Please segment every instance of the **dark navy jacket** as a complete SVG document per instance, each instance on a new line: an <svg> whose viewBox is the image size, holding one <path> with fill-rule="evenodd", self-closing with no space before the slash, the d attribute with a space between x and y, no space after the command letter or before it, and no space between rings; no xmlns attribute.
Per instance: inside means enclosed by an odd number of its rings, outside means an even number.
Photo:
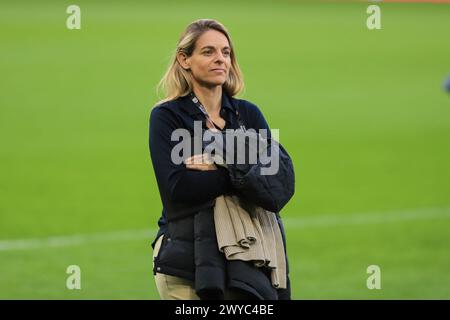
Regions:
<svg viewBox="0 0 450 320"><path fill-rule="evenodd" d="M165 235L159 254L156 258L154 271L184 278L194 280L196 271L194 258L195 246L195 216L200 212L210 212L214 205L215 198L220 195L233 192L227 170L221 167L217 170L207 171L188 170L184 164L174 164L171 160L172 148L179 142L170 140L172 133L175 129L184 128L194 134L194 120L202 121L202 127L206 129L205 118L201 110L186 96L157 105L153 108L150 118L150 135L149 144L152 161L163 207L162 215L158 222L160 228L152 246L161 234ZM221 117L227 122L224 129L237 129L239 126L236 115L236 110L239 109L239 114L247 129L267 129L270 136L270 129L259 108L251 102L245 100L232 98L223 92L222 96ZM288 289L278 289L280 298L290 298L290 286L288 277ZM284 229L280 218L279 222L285 244L285 238ZM245 267L247 271L253 270L247 265ZM217 259L221 259L219 254Z"/></svg>

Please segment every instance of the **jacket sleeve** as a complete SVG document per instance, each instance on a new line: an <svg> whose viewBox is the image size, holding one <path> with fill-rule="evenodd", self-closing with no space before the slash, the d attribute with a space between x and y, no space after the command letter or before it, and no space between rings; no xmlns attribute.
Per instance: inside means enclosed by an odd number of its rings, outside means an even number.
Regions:
<svg viewBox="0 0 450 320"><path fill-rule="evenodd" d="M271 135L270 128L264 116L258 107L254 104L248 101L244 100L244 112L246 112L246 119L248 119L248 123L246 124L247 128L252 128L256 130L257 132L261 129L265 129L267 134L267 136L262 135L266 138L271 138Z"/></svg>
<svg viewBox="0 0 450 320"><path fill-rule="evenodd" d="M263 135L259 130L262 129L267 129L267 138L270 139L267 149L267 156L269 156L271 161L262 161L248 166L230 165L228 167L230 171L231 182L235 190L241 195L257 205L269 211L277 213L281 210L292 197L295 190L295 175L292 160L285 149L275 140L271 139L272 137L269 127L261 112L256 105L246 101L247 123L248 128L254 129ZM274 163L272 156L276 157Z"/></svg>
<svg viewBox="0 0 450 320"><path fill-rule="evenodd" d="M183 164L175 164L171 159L172 148L179 142L171 140L172 131L180 127L176 122L176 117L167 109L158 106L153 109L150 116L149 143L150 153L155 174L158 184L161 193L167 195L169 200L177 203L200 204L214 199L218 196L227 192L231 186L227 171L221 167L217 170L206 171L190 170Z"/></svg>

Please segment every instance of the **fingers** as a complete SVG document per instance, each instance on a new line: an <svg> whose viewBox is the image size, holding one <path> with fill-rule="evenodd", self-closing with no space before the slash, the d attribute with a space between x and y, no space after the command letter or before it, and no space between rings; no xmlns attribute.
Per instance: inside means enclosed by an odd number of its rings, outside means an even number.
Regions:
<svg viewBox="0 0 450 320"><path fill-rule="evenodd" d="M218 168L213 164L186 164L186 168L194 170L207 171L211 170L215 170Z"/></svg>
<svg viewBox="0 0 450 320"><path fill-rule="evenodd" d="M200 154L192 156L188 158L184 161L186 168L194 170L207 171L212 170L216 170L217 168L213 161L212 160L209 154L205 153L206 154Z"/></svg>
<svg viewBox="0 0 450 320"><path fill-rule="evenodd" d="M199 154L190 157L184 160L185 165L190 164L207 164L209 165L214 163L211 158L209 154Z"/></svg>

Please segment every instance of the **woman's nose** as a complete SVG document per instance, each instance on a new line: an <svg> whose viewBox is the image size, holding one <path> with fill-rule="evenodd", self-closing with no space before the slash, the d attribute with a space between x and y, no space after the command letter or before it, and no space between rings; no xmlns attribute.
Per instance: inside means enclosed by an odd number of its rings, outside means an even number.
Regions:
<svg viewBox="0 0 450 320"><path fill-rule="evenodd" d="M220 62L219 61L223 63L225 62L225 58L223 54L220 52L216 55L216 62Z"/></svg>

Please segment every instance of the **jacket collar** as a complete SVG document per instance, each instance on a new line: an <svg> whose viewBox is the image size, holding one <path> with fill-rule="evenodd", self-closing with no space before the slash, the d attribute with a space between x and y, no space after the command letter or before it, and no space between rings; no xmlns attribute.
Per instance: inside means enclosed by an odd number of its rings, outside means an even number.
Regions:
<svg viewBox="0 0 450 320"><path fill-rule="evenodd" d="M189 97L188 95L181 97L181 101L182 103L181 105L183 109L191 115L201 114L202 112L192 101ZM221 107L224 108L228 109L234 113L235 109L228 94L226 93L224 89L222 91Z"/></svg>

